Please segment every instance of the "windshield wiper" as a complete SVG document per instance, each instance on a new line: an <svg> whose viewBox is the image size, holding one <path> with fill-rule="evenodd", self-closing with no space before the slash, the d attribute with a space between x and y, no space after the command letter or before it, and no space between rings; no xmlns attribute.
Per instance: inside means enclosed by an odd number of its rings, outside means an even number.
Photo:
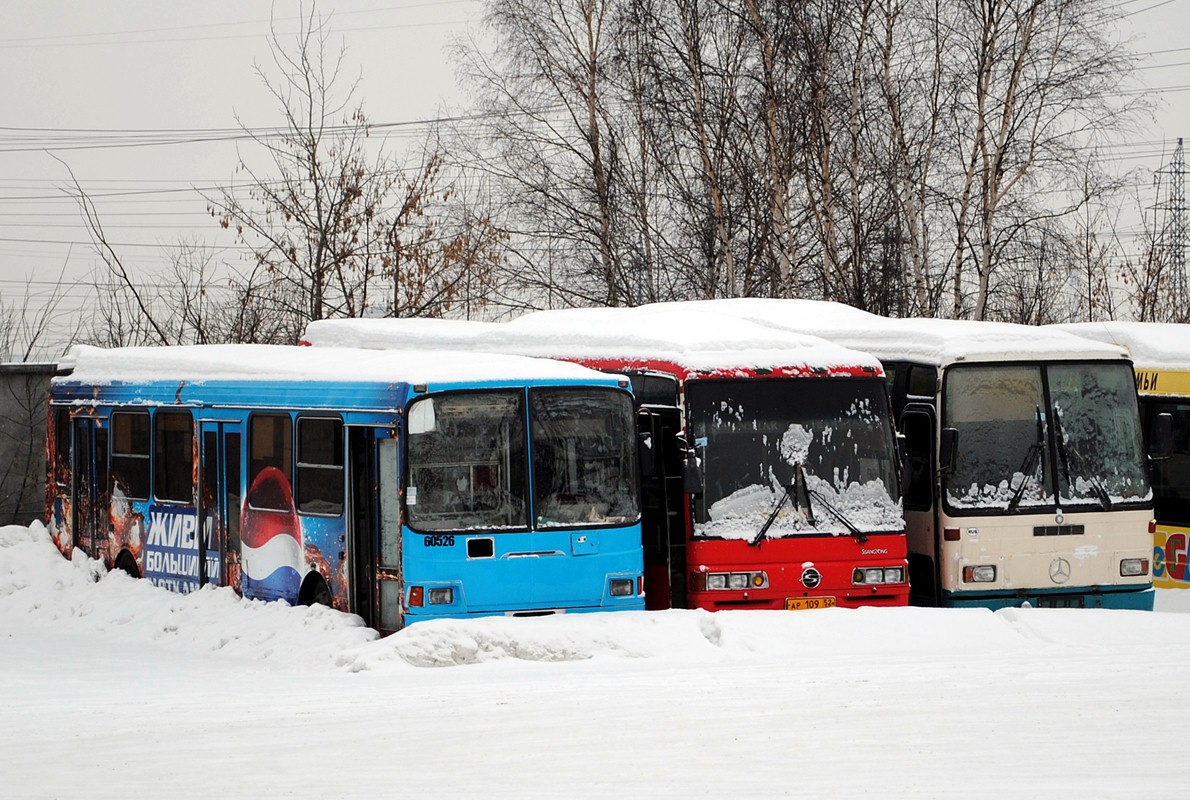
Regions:
<svg viewBox="0 0 1190 800"><path fill-rule="evenodd" d="M1059 415L1055 414L1054 419L1055 434L1061 465L1073 495L1073 478L1070 467L1071 456L1078 472L1091 484L1092 490L1100 504L1102 510L1108 511L1112 510L1112 502L1110 496L1102 484L1091 472L1086 469L1087 465L1079 451L1072 447L1067 447L1064 431Z"/></svg>
<svg viewBox="0 0 1190 800"><path fill-rule="evenodd" d="M802 510L811 527L816 525L813 508L809 498L814 498L834 517L862 544L867 542L868 537L840 511L825 499L821 493L807 487L803 465L799 462L795 467L795 479L793 484L784 487L785 491L777 501L771 513L757 533L749 543L754 546L759 545L766 535L787 500L792 499L796 507Z"/></svg>
<svg viewBox="0 0 1190 800"><path fill-rule="evenodd" d="M1013 512L1021 500L1026 486L1030 481L1036 468L1042 461L1045 444L1044 430L1041 411L1039 406L1035 406L1036 432L1035 441L1030 446L1018 471L1022 474L1022 478L1009 501L1007 508L1009 512Z"/></svg>
<svg viewBox="0 0 1190 800"><path fill-rule="evenodd" d="M780 511L787 500L791 497L794 487L790 485L783 487L785 490L777 500L772 510L760 529L749 542L749 546L758 546L767 535L767 532L774 523Z"/></svg>
<svg viewBox="0 0 1190 800"><path fill-rule="evenodd" d="M852 536L861 544L866 543L869 538L841 512L825 499L825 498L820 492L807 488L807 507L809 497L813 497L833 516L842 524L846 527Z"/></svg>
<svg viewBox="0 0 1190 800"><path fill-rule="evenodd" d="M794 484L783 486L785 490L778 499L770 514L758 532L748 543L752 546L758 546L764 539L786 501L792 499L796 508L803 508L807 520L811 525L815 524L812 507L810 507L803 466L799 461L795 466Z"/></svg>

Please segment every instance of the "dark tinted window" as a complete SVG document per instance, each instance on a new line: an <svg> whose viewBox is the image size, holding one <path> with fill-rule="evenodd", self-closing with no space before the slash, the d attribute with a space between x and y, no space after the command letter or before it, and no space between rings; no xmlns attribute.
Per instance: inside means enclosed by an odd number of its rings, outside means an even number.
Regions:
<svg viewBox="0 0 1190 800"><path fill-rule="evenodd" d="M286 414L255 414L250 418L249 441L249 503L253 508L286 511L292 509L292 467L293 455L291 418Z"/></svg>
<svg viewBox="0 0 1190 800"><path fill-rule="evenodd" d="M131 499L148 499L150 486L150 450L151 442L149 413L145 412L121 412L113 414L111 420L111 469L116 491Z"/></svg>
<svg viewBox="0 0 1190 800"><path fill-rule="evenodd" d="M1155 517L1159 523L1182 526L1190 523L1190 400L1175 400L1165 401L1147 400L1142 402L1147 406L1147 417L1151 426L1158 414L1167 413L1172 416L1172 451L1168 458L1151 461L1151 473L1155 507Z"/></svg>
<svg viewBox="0 0 1190 800"><path fill-rule="evenodd" d="M194 442L192 417L189 411L157 411L154 420L154 492L157 499L178 502L193 502L193 493Z"/></svg>
<svg viewBox="0 0 1190 800"><path fill-rule="evenodd" d="M297 507L300 512L305 513L335 516L341 515L344 505L343 422L336 418L322 418L300 417L297 423L298 444L297 457Z"/></svg>

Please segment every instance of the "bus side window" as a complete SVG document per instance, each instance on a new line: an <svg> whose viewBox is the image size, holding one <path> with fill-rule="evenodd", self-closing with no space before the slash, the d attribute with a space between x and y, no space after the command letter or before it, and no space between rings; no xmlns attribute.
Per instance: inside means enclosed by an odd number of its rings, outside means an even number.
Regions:
<svg viewBox="0 0 1190 800"><path fill-rule="evenodd" d="M193 421L190 411L157 411L154 418L154 494L158 500L189 503L193 501L193 475L194 453Z"/></svg>
<svg viewBox="0 0 1190 800"><path fill-rule="evenodd" d="M251 508L278 511L290 511L293 505L292 490L293 435L291 417L287 414L254 414L250 417L249 430L249 471L248 480L249 492L248 503Z"/></svg>
<svg viewBox="0 0 1190 800"><path fill-rule="evenodd" d="M937 373L934 368L930 366L915 365L909 367L906 390L908 396L920 398L934 398L937 393Z"/></svg>
<svg viewBox="0 0 1190 800"><path fill-rule="evenodd" d="M330 516L341 516L344 506L344 467L343 422L335 418L299 417L297 423L297 508L300 513Z"/></svg>
<svg viewBox="0 0 1190 800"><path fill-rule="evenodd" d="M54 457L51 465L54 482L61 488L66 488L69 484L71 457L71 421L69 408L61 407L55 409L54 426Z"/></svg>
<svg viewBox="0 0 1190 800"><path fill-rule="evenodd" d="M126 498L144 500L149 499L150 479L150 419L147 411L113 413L111 417L111 470L114 483Z"/></svg>
<svg viewBox="0 0 1190 800"><path fill-rule="evenodd" d="M1150 461L1150 474L1154 496L1155 515L1162 523L1181 526L1190 523L1190 401L1161 402L1150 400L1144 402L1150 424L1163 412L1172 416L1172 452L1168 458Z"/></svg>

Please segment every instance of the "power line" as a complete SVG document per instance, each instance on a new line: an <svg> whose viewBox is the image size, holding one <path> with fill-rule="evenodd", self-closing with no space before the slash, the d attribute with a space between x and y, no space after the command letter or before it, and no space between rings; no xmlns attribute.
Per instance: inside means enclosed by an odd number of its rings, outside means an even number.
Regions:
<svg viewBox="0 0 1190 800"><path fill-rule="evenodd" d="M67 40L98 36L119 36L206 29L234 27L249 25L273 24L287 22L305 22L306 16L291 16L268 19L260 19L153 28L93 32L77 34L60 34L37 37L23 37L16 39L0 39L0 45L22 45L28 43L52 43L56 41L63 43ZM433 0L433 2L421 2L383 8L332 12L331 18L350 16L368 15L425 8L438 8L444 6L466 4L476 4L478 0Z"/></svg>
<svg viewBox="0 0 1190 800"><path fill-rule="evenodd" d="M1122 16L1131 17L1167 5L1175 1L1176 0L1160 0L1162 1L1149 6L1129 12Z"/></svg>

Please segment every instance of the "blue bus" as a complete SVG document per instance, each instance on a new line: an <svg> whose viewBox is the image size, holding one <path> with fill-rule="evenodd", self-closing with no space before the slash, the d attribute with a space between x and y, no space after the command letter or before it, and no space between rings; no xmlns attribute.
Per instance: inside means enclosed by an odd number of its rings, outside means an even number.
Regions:
<svg viewBox="0 0 1190 800"><path fill-rule="evenodd" d="M532 358L436 352L428 354L248 345L201 345L163 348L75 348L51 384L46 521L57 547L69 558L75 547L108 566L182 593L207 585L228 586L245 597L334 606L386 634L418 620L644 608L636 424L628 381L573 365Z"/></svg>

